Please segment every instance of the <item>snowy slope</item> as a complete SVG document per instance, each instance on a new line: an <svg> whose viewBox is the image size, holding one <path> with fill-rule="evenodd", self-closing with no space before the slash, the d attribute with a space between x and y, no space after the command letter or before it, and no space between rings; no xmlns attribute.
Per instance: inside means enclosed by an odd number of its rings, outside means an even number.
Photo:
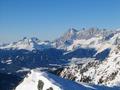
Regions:
<svg viewBox="0 0 120 90"><path fill-rule="evenodd" d="M99 83L97 82L99 82L106 85L111 86L120 86L120 46L119 45L115 47L111 52L107 60L103 62L101 62L103 63L99 65L97 69L94 70L96 70L95 74L93 78L94 78L93 82L97 84ZM88 73L87 71L86 74Z"/></svg>
<svg viewBox="0 0 120 90"><path fill-rule="evenodd" d="M63 70L60 74L61 77L69 79L74 80L77 82L84 82L96 84L101 84L109 86L120 86L120 45L116 45L118 46L115 46L112 48L108 58L105 60L101 62L97 61L98 60L89 61L83 64L79 64L73 65L72 64L68 67Z"/></svg>
<svg viewBox="0 0 120 90"><path fill-rule="evenodd" d="M17 86L15 90L118 90L119 87L110 87L112 88L103 86L89 85L84 83L80 83L78 84L72 81L63 79L59 77L52 74L45 72L37 71L33 70L35 71L32 70L30 74L28 74L28 75L23 81L20 85Z"/></svg>

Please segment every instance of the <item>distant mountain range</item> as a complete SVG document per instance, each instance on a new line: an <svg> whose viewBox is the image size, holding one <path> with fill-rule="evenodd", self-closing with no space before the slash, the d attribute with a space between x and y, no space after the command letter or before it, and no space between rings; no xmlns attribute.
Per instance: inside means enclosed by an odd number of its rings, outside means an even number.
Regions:
<svg viewBox="0 0 120 90"><path fill-rule="evenodd" d="M42 41L35 37L30 38L24 37L23 39L16 42L14 42L10 44L5 44L0 46L0 49L10 49L17 50L15 49L19 50L21 49L33 51L31 50L42 50L52 48L63 49L69 51L69 50L73 50L80 47L80 48L83 47L92 47L96 48L95 45L106 43L107 45L110 41L112 45L113 44L117 44L117 42L115 42L116 38L118 38L118 33L119 35L120 31L119 29L115 30L111 30L101 29L96 28L84 29L84 28L80 30L79 31L73 28L70 28L64 35L59 38L54 40L55 41ZM111 38L115 37L114 38L114 39ZM111 41L112 39L112 43Z"/></svg>

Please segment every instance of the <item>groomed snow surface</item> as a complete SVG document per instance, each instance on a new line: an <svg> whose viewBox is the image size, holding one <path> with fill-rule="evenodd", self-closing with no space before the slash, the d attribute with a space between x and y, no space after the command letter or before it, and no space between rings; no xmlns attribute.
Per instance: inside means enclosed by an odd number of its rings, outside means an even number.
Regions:
<svg viewBox="0 0 120 90"><path fill-rule="evenodd" d="M31 73L29 73L27 77L24 79L22 83L19 83L21 84L17 86L15 90L120 90L120 88L118 87L108 87L104 86L90 85L83 83L79 83L79 84L69 80L66 80L50 73L46 72L44 72L36 70L32 70Z"/></svg>

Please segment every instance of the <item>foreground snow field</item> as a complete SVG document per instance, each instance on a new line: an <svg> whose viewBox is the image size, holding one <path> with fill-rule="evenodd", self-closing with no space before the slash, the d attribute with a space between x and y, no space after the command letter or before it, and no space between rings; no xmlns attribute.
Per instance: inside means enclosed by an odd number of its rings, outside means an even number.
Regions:
<svg viewBox="0 0 120 90"><path fill-rule="evenodd" d="M104 86L90 85L83 83L79 83L79 84L69 80L66 80L55 75L51 74L47 72L44 72L36 70L32 70L31 73L29 73L27 77L24 79L22 83L19 83L21 84L17 86L15 90L119 90L120 88L118 87L108 87Z"/></svg>

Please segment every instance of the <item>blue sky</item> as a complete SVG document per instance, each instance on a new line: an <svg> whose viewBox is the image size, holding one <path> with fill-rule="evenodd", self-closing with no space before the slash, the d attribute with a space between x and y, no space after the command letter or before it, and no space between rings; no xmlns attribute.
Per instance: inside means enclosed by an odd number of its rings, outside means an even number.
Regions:
<svg viewBox="0 0 120 90"><path fill-rule="evenodd" d="M37 37L42 40L52 40L58 37L68 30L68 28L73 27L79 29L84 27L88 28L89 27L110 28L120 28L120 0L0 0L0 43L3 42L15 41L24 37Z"/></svg>

